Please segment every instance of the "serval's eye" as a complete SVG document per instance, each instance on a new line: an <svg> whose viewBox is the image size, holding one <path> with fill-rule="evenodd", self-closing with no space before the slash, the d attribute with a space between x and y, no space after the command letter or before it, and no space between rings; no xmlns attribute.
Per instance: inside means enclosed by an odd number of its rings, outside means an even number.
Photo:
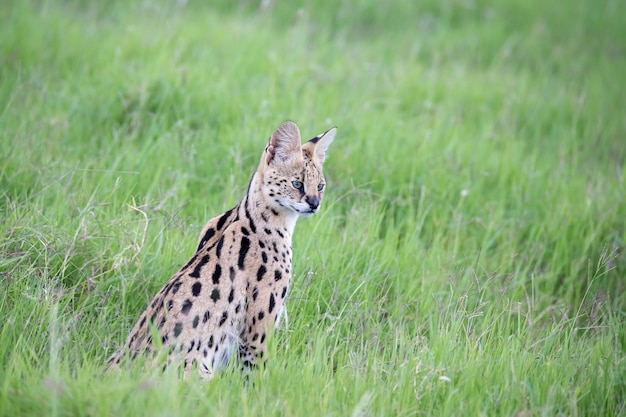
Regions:
<svg viewBox="0 0 626 417"><path fill-rule="evenodd" d="M317 189L317 190L321 192L324 188L325 184L322 183L318 184Z"/></svg>
<svg viewBox="0 0 626 417"><path fill-rule="evenodd" d="M304 189L304 184L300 181L292 181L292 185L295 189L302 190Z"/></svg>

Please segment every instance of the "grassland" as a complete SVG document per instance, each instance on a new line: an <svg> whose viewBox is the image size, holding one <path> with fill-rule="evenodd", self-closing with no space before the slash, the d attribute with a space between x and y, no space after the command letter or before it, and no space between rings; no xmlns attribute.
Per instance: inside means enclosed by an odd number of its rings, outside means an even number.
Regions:
<svg viewBox="0 0 626 417"><path fill-rule="evenodd" d="M271 2L235 1L123 1L97 2L35 0L0 4L0 415L93 416L227 416L540 416L626 415L626 205L624 200L626 143L626 4L616 0L549 2L536 0ZM105 359L118 347L151 296L191 254L204 221L234 205L242 195L271 130L285 119L297 120L304 135L311 137L336 124L340 129L325 167L328 189L321 214L299 222L294 241L294 268L288 329L272 339L270 366L251 375L248 384L238 371L227 371L209 383L132 368L117 374L103 373Z"/></svg>

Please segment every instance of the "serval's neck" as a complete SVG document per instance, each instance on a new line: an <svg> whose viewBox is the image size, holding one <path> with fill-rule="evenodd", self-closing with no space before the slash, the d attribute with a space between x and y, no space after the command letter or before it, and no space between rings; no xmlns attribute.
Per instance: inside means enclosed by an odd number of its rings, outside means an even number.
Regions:
<svg viewBox="0 0 626 417"><path fill-rule="evenodd" d="M281 231L280 235L284 235L285 239L291 241L298 215L291 210L282 207L278 207L266 198L262 190L263 176L263 171L260 169L254 173L249 185L248 190L246 195L239 205L238 212L240 219L246 218L254 225L256 229L263 228L275 229Z"/></svg>

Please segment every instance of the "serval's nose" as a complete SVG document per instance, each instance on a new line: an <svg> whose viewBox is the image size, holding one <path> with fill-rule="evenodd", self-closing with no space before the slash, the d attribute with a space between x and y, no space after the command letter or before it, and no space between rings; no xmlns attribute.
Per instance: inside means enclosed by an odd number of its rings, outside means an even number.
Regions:
<svg viewBox="0 0 626 417"><path fill-rule="evenodd" d="M318 208L320 203L319 199L316 197L311 197L307 196L306 199L306 201L311 209L314 210Z"/></svg>

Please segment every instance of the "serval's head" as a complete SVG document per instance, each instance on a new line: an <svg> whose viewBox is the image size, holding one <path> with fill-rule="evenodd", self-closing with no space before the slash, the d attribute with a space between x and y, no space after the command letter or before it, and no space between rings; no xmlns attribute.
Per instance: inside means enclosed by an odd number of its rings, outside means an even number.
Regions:
<svg viewBox="0 0 626 417"><path fill-rule="evenodd" d="M326 150L334 138L337 128L333 128L301 145L301 139L299 130L295 122L287 121L281 124L272 134L263 156L260 168L263 180L262 191L267 202L275 209L281 211L290 211L300 215L306 216L314 214L319 211L325 188L325 183L322 171L322 166L326 156Z"/></svg>

